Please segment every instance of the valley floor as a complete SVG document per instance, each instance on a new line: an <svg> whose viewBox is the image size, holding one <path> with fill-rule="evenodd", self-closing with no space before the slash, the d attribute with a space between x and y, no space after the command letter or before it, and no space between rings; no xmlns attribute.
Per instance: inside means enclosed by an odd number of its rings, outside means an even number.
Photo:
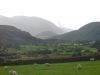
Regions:
<svg viewBox="0 0 100 75"><path fill-rule="evenodd" d="M13 69L17 71L18 75L100 75L100 61L86 61L82 62L73 62L63 63L49 64L50 65L42 64L28 65L22 65L10 66L9 65L7 69L4 68L4 66L0 66L0 75L9 75L9 71ZM82 69L80 70L79 70L76 68L77 64L81 64L82 65Z"/></svg>

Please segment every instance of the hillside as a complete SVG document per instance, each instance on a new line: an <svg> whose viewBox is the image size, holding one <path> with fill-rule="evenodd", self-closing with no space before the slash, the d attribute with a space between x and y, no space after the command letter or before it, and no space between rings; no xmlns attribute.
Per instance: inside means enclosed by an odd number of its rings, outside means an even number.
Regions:
<svg viewBox="0 0 100 75"><path fill-rule="evenodd" d="M79 40L77 41L91 40L100 40L100 22L92 22L90 23L89 23L82 27L78 30L73 31L60 36L55 37L58 39L63 39L69 41L74 41Z"/></svg>
<svg viewBox="0 0 100 75"><path fill-rule="evenodd" d="M40 38L35 35L40 35L38 34L43 33L47 31L51 31L57 34L62 34L68 31L70 30L68 29L67 31L67 27L66 30L64 30L61 28L60 28L51 22L47 20L37 17L32 17L22 16L8 17L0 16L0 24L3 25L11 25L16 27L22 30L29 32L31 35L37 37L38 38ZM44 37L43 36L44 34L40 36Z"/></svg>
<svg viewBox="0 0 100 75"><path fill-rule="evenodd" d="M29 34L28 32L22 31L19 29L18 29L15 27L7 25L0 25L0 47L13 47L18 46L24 44L29 44L36 43L42 40L38 39L37 39Z"/></svg>
<svg viewBox="0 0 100 75"><path fill-rule="evenodd" d="M42 32L35 36L42 39L48 39L58 35L60 34L57 34L51 31L44 31L46 32Z"/></svg>

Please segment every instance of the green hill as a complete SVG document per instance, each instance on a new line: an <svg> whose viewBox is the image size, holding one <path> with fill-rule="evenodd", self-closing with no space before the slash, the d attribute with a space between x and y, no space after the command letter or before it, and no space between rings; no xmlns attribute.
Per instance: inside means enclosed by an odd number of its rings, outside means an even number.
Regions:
<svg viewBox="0 0 100 75"><path fill-rule="evenodd" d="M96 40L100 40L100 22L91 22L93 23L89 23L82 27L78 30L73 31L60 36L55 37L58 39L61 39L69 41L83 41L88 40L89 41L94 40L92 41Z"/></svg>
<svg viewBox="0 0 100 75"><path fill-rule="evenodd" d="M16 28L16 27L11 26L7 25L0 25L0 47L12 47L20 45L25 44L37 43L37 42L41 41L41 40L34 37L29 34L29 33Z"/></svg>

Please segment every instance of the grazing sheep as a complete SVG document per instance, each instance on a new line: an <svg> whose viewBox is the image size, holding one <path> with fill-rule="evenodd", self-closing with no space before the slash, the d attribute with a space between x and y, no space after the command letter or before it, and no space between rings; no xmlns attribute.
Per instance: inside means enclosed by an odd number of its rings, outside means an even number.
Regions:
<svg viewBox="0 0 100 75"><path fill-rule="evenodd" d="M46 66L50 66L50 63L45 63Z"/></svg>
<svg viewBox="0 0 100 75"><path fill-rule="evenodd" d="M79 70L83 69L82 68L82 65L81 64L77 64L76 68Z"/></svg>
<svg viewBox="0 0 100 75"><path fill-rule="evenodd" d="M4 66L4 69L7 69L8 67L9 66Z"/></svg>
<svg viewBox="0 0 100 75"><path fill-rule="evenodd" d="M94 58L90 58L90 61L94 61L96 59Z"/></svg>
<svg viewBox="0 0 100 75"><path fill-rule="evenodd" d="M32 65L36 65L35 66L39 64L35 63Z"/></svg>
<svg viewBox="0 0 100 75"><path fill-rule="evenodd" d="M11 70L10 72L9 70L9 75L18 75L16 71L15 70Z"/></svg>

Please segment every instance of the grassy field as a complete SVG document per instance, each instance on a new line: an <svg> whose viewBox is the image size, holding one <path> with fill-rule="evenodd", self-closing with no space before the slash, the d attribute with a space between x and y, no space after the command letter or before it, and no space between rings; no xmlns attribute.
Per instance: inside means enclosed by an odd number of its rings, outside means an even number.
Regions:
<svg viewBox="0 0 100 75"><path fill-rule="evenodd" d="M31 65L25 65L13 66L9 66L8 69L4 69L4 67L2 66L0 66L0 75L9 75L9 71L12 69L16 70L18 73L18 75L100 75L100 61L85 61L83 62L74 62L64 63L50 64L50 66L44 65L46 64ZM81 64L82 65L82 69L81 70L77 70L76 67L77 64Z"/></svg>

